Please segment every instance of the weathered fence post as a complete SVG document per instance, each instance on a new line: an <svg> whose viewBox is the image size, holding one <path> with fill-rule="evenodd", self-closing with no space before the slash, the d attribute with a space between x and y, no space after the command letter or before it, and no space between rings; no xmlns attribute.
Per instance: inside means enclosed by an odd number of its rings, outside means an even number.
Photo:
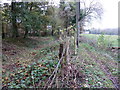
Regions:
<svg viewBox="0 0 120 90"><path fill-rule="evenodd" d="M59 53L59 60L62 56L63 50L64 46L63 48L63 43L60 44Z"/></svg>

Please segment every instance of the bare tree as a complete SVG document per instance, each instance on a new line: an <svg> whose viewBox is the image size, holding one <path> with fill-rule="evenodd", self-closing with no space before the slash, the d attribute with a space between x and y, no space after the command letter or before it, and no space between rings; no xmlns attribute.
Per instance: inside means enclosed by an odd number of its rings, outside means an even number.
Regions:
<svg viewBox="0 0 120 90"><path fill-rule="evenodd" d="M96 0L91 0L93 1L89 0L90 1L86 0L87 1L83 0L78 0L76 3L76 23L77 33L76 42L77 48L79 48L79 44L80 38L79 34L81 34L83 30L83 28L85 24L85 22L92 22L90 21L94 18L97 19L101 19L102 14L103 12L102 5Z"/></svg>
<svg viewBox="0 0 120 90"><path fill-rule="evenodd" d="M86 0L88 1L82 0L81 0L80 5L81 5L80 14L80 20L81 24L80 22L81 25L79 26L83 27L85 23L85 22L89 22L89 24L92 20L93 19L101 19L103 12L102 6L99 1L98 3L98 0L88 0L90 1ZM81 32L83 31L81 30L80 30ZM81 29L82 29L82 28L81 27Z"/></svg>

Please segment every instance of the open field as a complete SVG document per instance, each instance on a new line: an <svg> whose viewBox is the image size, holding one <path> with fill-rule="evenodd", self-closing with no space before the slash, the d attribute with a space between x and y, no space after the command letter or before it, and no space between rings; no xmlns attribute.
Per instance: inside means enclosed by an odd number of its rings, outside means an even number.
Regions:
<svg viewBox="0 0 120 90"><path fill-rule="evenodd" d="M108 43L111 43L113 47L120 47L120 43L119 45L120 41L119 36L117 35L102 35L104 36L104 40ZM86 37L97 41L100 36L101 35L95 34L81 34Z"/></svg>

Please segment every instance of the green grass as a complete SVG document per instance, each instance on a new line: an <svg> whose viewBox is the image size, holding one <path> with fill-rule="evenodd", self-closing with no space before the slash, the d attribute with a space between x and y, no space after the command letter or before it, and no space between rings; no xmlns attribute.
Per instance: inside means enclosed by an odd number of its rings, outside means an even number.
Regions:
<svg viewBox="0 0 120 90"><path fill-rule="evenodd" d="M110 59L111 58L106 57L102 54L97 51L95 51L95 48L91 46L87 43L81 43L80 45L79 52L78 50L79 55L78 59L75 61L71 61L75 63L80 67L82 67L82 72L85 74L86 78L85 80L87 81L86 83L87 87L92 88L114 88L114 86L112 82L107 75L106 72L104 72L102 68L101 63L97 63L99 62L97 61L102 62L103 66L104 64L106 68L107 67L109 72L111 72L113 76L117 76L117 69L118 69L116 65L115 67L115 63L116 63L118 62Z"/></svg>
<svg viewBox="0 0 120 90"><path fill-rule="evenodd" d="M71 61L72 63L77 65L80 69L82 66L82 73L84 73L85 77L86 75L85 80L86 81L83 85L83 87L92 88L114 88L114 86L112 82L107 76L105 72L101 69L101 67L100 63L97 62L97 60L102 61L107 61L103 63L107 63L109 65L106 65L110 67L108 68L114 68L116 70L118 69L112 66L114 65L109 64L109 62L113 62L115 61L110 61L108 62L109 59L98 53L99 52L94 51L94 47L92 48L88 48L89 46L87 43L85 46L85 43L81 43L80 46L79 50L80 49L78 52L79 52L79 57L75 60ZM105 60L102 60L101 58L104 57L103 59ZM115 73L116 75L116 72ZM84 86L85 85L87 86Z"/></svg>
<svg viewBox="0 0 120 90"><path fill-rule="evenodd" d="M111 43L113 47L120 47L120 45L118 44L120 41L119 36L117 35L104 35L104 37L107 42L107 43ZM91 39L98 40L98 39L100 35L96 34L83 34L81 35Z"/></svg>

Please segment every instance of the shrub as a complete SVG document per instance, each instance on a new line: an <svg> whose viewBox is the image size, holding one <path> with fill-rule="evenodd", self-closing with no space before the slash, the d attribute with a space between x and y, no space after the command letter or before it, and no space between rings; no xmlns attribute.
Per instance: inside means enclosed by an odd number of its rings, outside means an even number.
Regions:
<svg viewBox="0 0 120 90"><path fill-rule="evenodd" d="M106 40L104 34L101 34L98 38L97 44L99 48L106 49L108 47L107 38Z"/></svg>

